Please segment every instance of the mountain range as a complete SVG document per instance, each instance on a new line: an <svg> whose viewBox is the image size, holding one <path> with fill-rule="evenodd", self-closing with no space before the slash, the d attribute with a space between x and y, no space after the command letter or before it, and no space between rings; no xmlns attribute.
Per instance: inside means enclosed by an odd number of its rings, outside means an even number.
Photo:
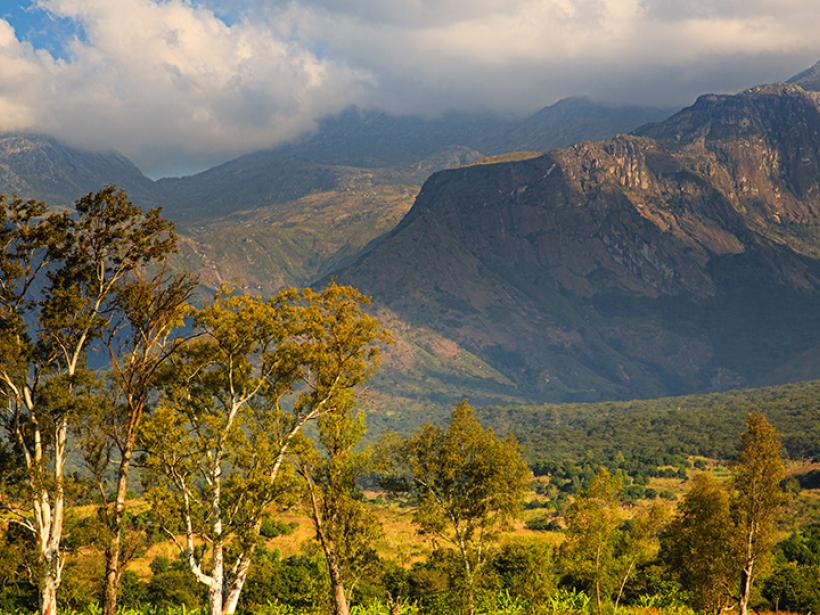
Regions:
<svg viewBox="0 0 820 615"><path fill-rule="evenodd" d="M105 183L118 183L141 205L162 203L183 237L179 265L198 273L206 286L228 279L262 292L334 278L373 295L376 309L396 337L374 389L398 406L420 399L446 402L461 396L494 403L648 397L820 377L820 93L820 63L783 84L759 87L733 95L706 95L678 113L645 107L613 107L580 98L563 100L525 119L452 114L436 119L397 117L355 108L322 121L315 132L296 142L246 155L190 177L149 180L122 155L85 152L40 135L0 135L0 193L14 192L63 205Z"/></svg>
<svg viewBox="0 0 820 615"><path fill-rule="evenodd" d="M463 165L490 155L522 148L544 151L583 139L614 135L667 115L664 110L648 107L618 107L576 98L564 100L522 119L452 113L436 119L410 116L396 116L353 108L321 121L316 131L295 142L248 154L191 176L152 181L120 154L86 152L41 135L19 134L0 135L0 194L18 193L59 205L70 205L76 198L109 182L125 188L134 200L145 206L163 205L166 215L175 220L183 236L182 265L198 273L205 284L213 286L227 279L243 286L268 293L286 284L305 285L348 260L371 241L393 228L409 209L423 181L436 170Z"/></svg>

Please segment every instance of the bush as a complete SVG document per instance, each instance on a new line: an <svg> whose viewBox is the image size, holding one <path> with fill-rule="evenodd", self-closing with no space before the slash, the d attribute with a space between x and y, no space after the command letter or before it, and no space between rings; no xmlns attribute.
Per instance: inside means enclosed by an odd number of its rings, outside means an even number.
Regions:
<svg viewBox="0 0 820 615"><path fill-rule="evenodd" d="M148 602L149 598L148 593L148 587L147 583L142 581L136 573L127 569L121 576L118 600L118 604L126 608L135 608Z"/></svg>
<svg viewBox="0 0 820 615"><path fill-rule="evenodd" d="M242 607L253 611L270 603L285 604L300 609L313 608L319 605L327 594L325 574L317 558L306 556L293 556L281 559L278 551L259 549L249 574L247 582L242 594L241 603Z"/></svg>
<svg viewBox="0 0 820 615"><path fill-rule="evenodd" d="M294 522L285 523L272 517L266 517L262 522L260 529L260 535L265 538L270 539L283 535L290 535L298 527L298 523Z"/></svg>
<svg viewBox="0 0 820 615"><path fill-rule="evenodd" d="M820 613L820 586L817 581L820 577L820 566L810 566L788 563L778 567L770 577L764 582L762 591L763 595L775 610L784 610L802 613Z"/></svg>
<svg viewBox="0 0 820 615"><path fill-rule="evenodd" d="M194 607L202 605L205 599L205 587L197 581L189 569L187 563L181 560L171 561L163 557L157 557L152 561L151 568L154 573L147 585L145 592L147 602L155 606L164 607L177 606Z"/></svg>
<svg viewBox="0 0 820 615"><path fill-rule="evenodd" d="M542 515L525 521L525 527L530 530L537 531L560 531L561 527L556 519L548 515Z"/></svg>
<svg viewBox="0 0 820 615"><path fill-rule="evenodd" d="M509 606L508 600L511 595L525 601L531 608L543 604L545 598L555 587L552 571L552 549L548 546L536 543L510 543L505 545L490 559L485 573L496 582L486 584L494 586L494 598Z"/></svg>

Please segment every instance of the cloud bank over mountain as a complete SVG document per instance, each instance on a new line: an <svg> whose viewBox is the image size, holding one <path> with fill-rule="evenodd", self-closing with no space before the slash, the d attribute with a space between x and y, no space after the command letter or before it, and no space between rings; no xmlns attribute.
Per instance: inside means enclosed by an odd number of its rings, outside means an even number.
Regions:
<svg viewBox="0 0 820 615"><path fill-rule="evenodd" d="M725 91L783 78L820 58L818 0L396 0L310 0L288 1L238 0L38 0L25 11L35 19L69 21L77 27L61 42L62 54L24 30L17 15L0 13L0 130L45 131L78 146L117 148L152 174L203 167L236 154L280 143L311 130L318 119L354 104L394 112L435 114L450 109L523 114L568 95L588 94L603 101L681 106L703 91Z"/></svg>

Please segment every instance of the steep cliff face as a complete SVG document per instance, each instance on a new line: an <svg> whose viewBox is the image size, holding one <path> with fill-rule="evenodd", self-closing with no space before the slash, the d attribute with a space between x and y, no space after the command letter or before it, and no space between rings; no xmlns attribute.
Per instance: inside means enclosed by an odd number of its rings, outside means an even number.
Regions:
<svg viewBox="0 0 820 615"><path fill-rule="evenodd" d="M820 344L820 267L816 258L820 145L817 96L790 85L751 90L736 96L707 97L663 123L643 128L639 134L575 146L530 160L472 167L435 174L425 185L410 213L390 235L337 277L365 289L409 322L427 325L454 340L507 376L517 393L541 399L652 395L764 382L771 372Z"/></svg>
<svg viewBox="0 0 820 615"><path fill-rule="evenodd" d="M775 85L756 88L734 96L703 96L692 106L662 123L642 129L641 134L655 138L685 164L719 190L752 227L773 238L789 238L788 244L799 249L808 249L816 255L817 241L799 241L802 231L820 220L820 93L807 91L794 85Z"/></svg>

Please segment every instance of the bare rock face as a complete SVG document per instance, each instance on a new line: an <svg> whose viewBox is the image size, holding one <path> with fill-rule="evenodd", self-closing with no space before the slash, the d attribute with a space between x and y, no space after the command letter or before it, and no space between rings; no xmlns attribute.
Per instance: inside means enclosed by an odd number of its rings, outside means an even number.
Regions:
<svg viewBox="0 0 820 615"><path fill-rule="evenodd" d="M774 85L756 88L734 96L703 96L691 107L677 114L665 122L642 129L641 134L655 138L685 164L713 184L752 225L764 232L769 226L793 223L805 225L817 220L820 214L820 93L807 91L796 85Z"/></svg>
<svg viewBox="0 0 820 615"><path fill-rule="evenodd" d="M586 142L533 159L470 167L434 174L424 186L410 212L395 230L336 277L360 287L409 322L429 326L482 358L516 384L508 392L537 399L587 399L657 395L767 382L773 372L788 380L782 367L820 344L820 95L793 85L759 87L734 96L706 96L666 121L606 141Z"/></svg>

